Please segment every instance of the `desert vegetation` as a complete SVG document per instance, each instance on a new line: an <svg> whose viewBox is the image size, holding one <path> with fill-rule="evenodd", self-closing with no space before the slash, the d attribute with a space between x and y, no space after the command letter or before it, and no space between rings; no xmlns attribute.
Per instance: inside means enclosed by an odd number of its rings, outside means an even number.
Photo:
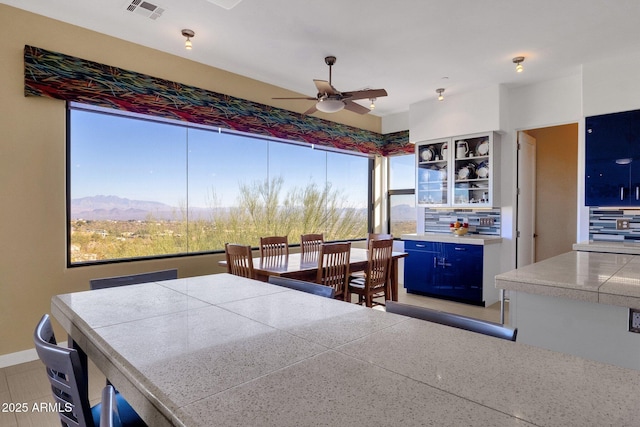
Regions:
<svg viewBox="0 0 640 427"><path fill-rule="evenodd" d="M239 185L236 205L232 207L220 207L213 188L209 197L210 207L205 215L190 213L187 207L177 208L173 219L159 219L150 214L143 220L88 220L76 219L71 221L71 262L75 263L159 255L206 252L223 249L226 242L242 243L257 246L260 236L277 235L288 235L290 243L297 243L302 233L323 232L326 240L341 240L365 237L367 230L367 210L355 208L343 194L328 185L321 187L312 183L283 192L283 178L276 177L269 180L252 182Z"/></svg>

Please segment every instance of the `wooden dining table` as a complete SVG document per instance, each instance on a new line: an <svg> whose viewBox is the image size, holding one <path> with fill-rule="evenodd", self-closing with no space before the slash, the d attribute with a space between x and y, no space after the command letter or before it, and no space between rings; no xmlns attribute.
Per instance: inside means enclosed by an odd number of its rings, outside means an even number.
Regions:
<svg viewBox="0 0 640 427"><path fill-rule="evenodd" d="M390 313L224 273L58 295L51 299L51 312L76 345L114 385L150 427L197 427L416 426L637 426L640 419L640 372L565 354Z"/></svg>
<svg viewBox="0 0 640 427"><path fill-rule="evenodd" d="M291 278L308 281L315 281L317 276L318 266L317 254L292 253L284 256L265 257L263 258L259 257L253 258L254 271L256 275L256 279L262 281L267 281L269 276L278 276ZM398 260L409 255L405 252L399 252L393 251L392 255L391 270L389 276L390 299L394 301L398 301L398 288L399 284L398 269ZM365 271L368 263L368 250L360 248L351 248L350 253L350 260L349 271L354 272ZM226 260L218 262L222 267L227 265Z"/></svg>

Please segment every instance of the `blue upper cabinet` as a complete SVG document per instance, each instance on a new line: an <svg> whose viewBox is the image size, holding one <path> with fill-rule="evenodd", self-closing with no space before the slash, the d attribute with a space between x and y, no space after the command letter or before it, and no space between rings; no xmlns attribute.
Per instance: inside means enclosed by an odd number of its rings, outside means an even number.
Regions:
<svg viewBox="0 0 640 427"><path fill-rule="evenodd" d="M631 111L590 117L586 117L586 152L585 175L585 202L587 206L640 206L640 110Z"/></svg>

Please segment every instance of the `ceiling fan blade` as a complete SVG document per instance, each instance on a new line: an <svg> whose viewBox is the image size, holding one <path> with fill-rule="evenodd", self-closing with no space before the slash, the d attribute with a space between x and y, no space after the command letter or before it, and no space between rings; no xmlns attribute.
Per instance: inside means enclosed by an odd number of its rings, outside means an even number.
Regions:
<svg viewBox="0 0 640 427"><path fill-rule="evenodd" d="M276 97L270 99L277 100L310 100L317 101L317 98L311 97Z"/></svg>
<svg viewBox="0 0 640 427"><path fill-rule="evenodd" d="M342 100L345 104L345 109L359 114L366 114L370 112L370 109L366 107L360 105L350 100Z"/></svg>
<svg viewBox="0 0 640 427"><path fill-rule="evenodd" d="M315 105L317 104L314 104L313 106L303 113L303 114L308 115L315 113L317 111L318 111Z"/></svg>
<svg viewBox="0 0 640 427"><path fill-rule="evenodd" d="M317 88L318 92L318 93L332 95L339 94L339 92L327 81L313 79L315 80L313 80Z"/></svg>
<svg viewBox="0 0 640 427"><path fill-rule="evenodd" d="M348 92L343 92L342 94L344 98L352 100L378 98L383 97L388 95L385 89L366 89L368 90L363 90Z"/></svg>

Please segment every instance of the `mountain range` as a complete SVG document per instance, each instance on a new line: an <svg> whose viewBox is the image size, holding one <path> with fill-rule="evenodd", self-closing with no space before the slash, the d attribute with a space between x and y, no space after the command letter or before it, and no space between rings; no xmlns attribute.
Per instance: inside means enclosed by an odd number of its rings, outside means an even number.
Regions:
<svg viewBox="0 0 640 427"><path fill-rule="evenodd" d="M112 195L98 195L94 196L72 199L70 213L71 219L76 220L80 219L89 220L117 220L121 221L134 220L144 220L151 216L156 219L168 220L182 218L180 208L168 205L160 202L150 201L133 200ZM392 215L395 220L410 220L415 219L415 208L407 205L400 205L392 208ZM201 215L205 217L211 213L211 208L189 208L190 215Z"/></svg>

